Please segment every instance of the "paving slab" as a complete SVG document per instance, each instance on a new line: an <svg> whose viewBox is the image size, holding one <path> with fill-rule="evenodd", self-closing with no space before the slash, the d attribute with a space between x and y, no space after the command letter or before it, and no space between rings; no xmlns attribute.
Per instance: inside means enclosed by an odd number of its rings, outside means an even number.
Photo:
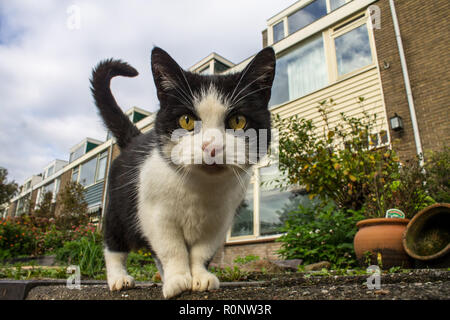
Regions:
<svg viewBox="0 0 450 320"><path fill-rule="evenodd" d="M222 283L220 289L207 292L185 292L174 299L179 300L373 300L450 300L450 270L415 270L408 273L381 274L379 287L370 289L367 285L367 275L347 276L338 275L290 274L268 276L266 281L238 282ZM22 299L36 300L164 300L160 283L138 282L135 288L119 292L109 292L105 281L82 281L80 289L68 289L64 280L32 282L26 287ZM2 287L0 282L0 293Z"/></svg>

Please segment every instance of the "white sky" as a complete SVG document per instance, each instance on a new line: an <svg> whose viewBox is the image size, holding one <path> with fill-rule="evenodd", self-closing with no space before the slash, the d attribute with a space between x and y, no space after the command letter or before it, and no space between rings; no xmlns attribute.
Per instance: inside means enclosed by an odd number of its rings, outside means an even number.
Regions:
<svg viewBox="0 0 450 320"><path fill-rule="evenodd" d="M89 88L89 80L92 68L102 59L113 57L125 60L141 72L137 78L116 78L112 84L112 90L120 106L125 110L135 106L151 111L157 111L158 107L150 66L150 53L153 46L158 46L169 52L182 67L188 68L214 51L235 63L239 62L258 52L262 47L261 31L266 28L266 20L296 1L294 0L221 0L162 0L156 1L132 0L114 1L0 0L0 166L8 169L10 178L21 184L31 175L40 173L46 165L55 159L68 160L69 149L87 136L104 141L106 134L93 102ZM80 29L71 29L66 25L71 16L69 8L74 5L80 10Z"/></svg>

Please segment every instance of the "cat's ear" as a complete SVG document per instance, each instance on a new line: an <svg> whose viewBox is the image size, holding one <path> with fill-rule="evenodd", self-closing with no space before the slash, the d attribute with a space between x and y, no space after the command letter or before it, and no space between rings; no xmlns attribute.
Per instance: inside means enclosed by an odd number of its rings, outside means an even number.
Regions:
<svg viewBox="0 0 450 320"><path fill-rule="evenodd" d="M270 94L275 74L275 70L276 62L275 53L272 47L266 47L257 54L249 63L246 68L242 71L241 76L241 83L240 87L244 87L251 88L252 91L258 92L262 95L266 95L267 101L270 99Z"/></svg>
<svg viewBox="0 0 450 320"><path fill-rule="evenodd" d="M154 47L151 54L151 66L154 80L157 90L157 94L160 101L164 96L166 94L178 86L182 86L183 80L185 76L183 70L169 54L165 51L158 47Z"/></svg>

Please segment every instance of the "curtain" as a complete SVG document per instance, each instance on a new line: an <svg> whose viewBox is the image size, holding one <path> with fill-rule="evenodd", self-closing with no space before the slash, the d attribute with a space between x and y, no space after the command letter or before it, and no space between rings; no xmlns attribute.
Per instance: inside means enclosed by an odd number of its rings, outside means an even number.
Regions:
<svg viewBox="0 0 450 320"><path fill-rule="evenodd" d="M319 35L306 42L292 52L288 61L287 68L289 95L289 101L305 95L321 88L327 84L327 71L322 34Z"/></svg>

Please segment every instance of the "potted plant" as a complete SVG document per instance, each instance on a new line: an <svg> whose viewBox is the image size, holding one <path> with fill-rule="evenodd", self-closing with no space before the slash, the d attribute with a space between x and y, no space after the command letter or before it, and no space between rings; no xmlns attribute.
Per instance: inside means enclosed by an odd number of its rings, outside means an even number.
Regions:
<svg viewBox="0 0 450 320"><path fill-rule="evenodd" d="M373 176L373 180L366 198L365 212L367 219L357 222L358 231L354 239L354 248L358 261L362 264L377 264L386 269L395 266L412 267L413 259L406 252L403 245L403 235L412 217L419 211L434 202L427 194L424 188L425 176L420 165L420 159L418 158L399 166L389 161L379 161ZM395 207L397 212L405 212L403 217L385 215Z"/></svg>
<svg viewBox="0 0 450 320"><path fill-rule="evenodd" d="M371 264L379 262L385 267L397 265L410 266L411 260L404 251L402 244L402 234L409 220L414 214L427 205L432 203L424 190L424 175L417 160L401 165L395 152L388 147L387 133L380 125L376 115L363 112L360 117L349 116L343 113L337 118L334 109L337 105L333 99L319 101L317 110L321 117L321 127L316 126L315 122L297 117L283 118L279 115L274 117L274 123L279 132L278 136L279 154L279 169L284 174L277 185L282 188L294 185L304 188L311 199L317 197L324 201L332 200L339 209L344 209L348 212L363 210L366 219L357 223L359 230L354 242L357 258L365 264L365 253L371 252ZM406 213L406 219L385 218L386 209L397 208ZM360 105L360 110L364 110L364 98L360 97L357 101Z"/></svg>

